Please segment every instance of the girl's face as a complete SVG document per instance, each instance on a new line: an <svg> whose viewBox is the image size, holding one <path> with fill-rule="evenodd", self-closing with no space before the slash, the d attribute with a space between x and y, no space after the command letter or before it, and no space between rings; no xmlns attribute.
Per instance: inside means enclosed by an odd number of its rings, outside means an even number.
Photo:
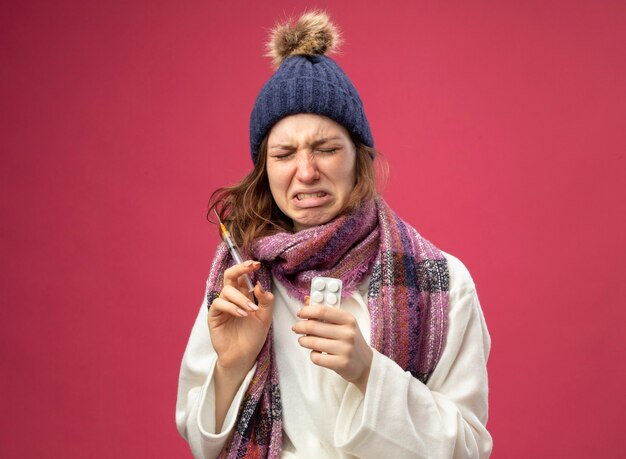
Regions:
<svg viewBox="0 0 626 459"><path fill-rule="evenodd" d="M284 117L272 127L268 135L266 168L271 192L275 202L284 214L292 219L296 231L326 223L335 218L347 202L356 180L355 164L356 160L356 150L347 130L343 126L328 118L313 114L298 114Z"/></svg>

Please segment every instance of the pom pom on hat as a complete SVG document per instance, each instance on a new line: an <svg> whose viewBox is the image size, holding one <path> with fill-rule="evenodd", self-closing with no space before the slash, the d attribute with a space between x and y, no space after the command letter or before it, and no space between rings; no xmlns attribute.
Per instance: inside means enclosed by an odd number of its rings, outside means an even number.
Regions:
<svg viewBox="0 0 626 459"><path fill-rule="evenodd" d="M338 29L330 20L327 14L322 11L312 11L303 14L295 24L290 20L274 27L271 32L270 39L266 44L267 56L272 58L274 67L278 68L286 58L296 55L319 55L330 54L337 50L341 42L341 35Z"/></svg>
<svg viewBox="0 0 626 459"><path fill-rule="evenodd" d="M272 57L278 68L275 73L264 85L257 97L250 118L250 145L252 161L256 163L262 141L275 123L287 116L300 113L316 114L330 118L343 126L359 141L365 145L373 147L373 139L360 96L351 81L335 61L326 55L336 49L341 41L339 32L329 19L326 13L317 11L304 13L296 23L290 20L274 28L267 44L268 56Z"/></svg>

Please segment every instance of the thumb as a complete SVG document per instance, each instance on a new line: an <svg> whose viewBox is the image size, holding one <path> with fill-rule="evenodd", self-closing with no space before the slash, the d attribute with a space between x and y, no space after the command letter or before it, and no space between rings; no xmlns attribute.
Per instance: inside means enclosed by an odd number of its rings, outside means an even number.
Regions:
<svg viewBox="0 0 626 459"><path fill-rule="evenodd" d="M274 295L268 291L266 292L258 281L254 288L254 294L258 301L259 309L257 312L257 316L259 316L264 320L271 321L271 317L274 303Z"/></svg>

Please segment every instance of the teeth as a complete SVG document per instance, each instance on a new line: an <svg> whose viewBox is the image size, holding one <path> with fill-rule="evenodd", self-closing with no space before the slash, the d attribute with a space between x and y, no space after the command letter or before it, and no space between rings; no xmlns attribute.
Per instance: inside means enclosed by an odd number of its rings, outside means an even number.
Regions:
<svg viewBox="0 0 626 459"><path fill-rule="evenodd" d="M300 200L316 197L322 197L326 195L326 193L324 192L319 192L315 193L301 193L297 194L297 199Z"/></svg>

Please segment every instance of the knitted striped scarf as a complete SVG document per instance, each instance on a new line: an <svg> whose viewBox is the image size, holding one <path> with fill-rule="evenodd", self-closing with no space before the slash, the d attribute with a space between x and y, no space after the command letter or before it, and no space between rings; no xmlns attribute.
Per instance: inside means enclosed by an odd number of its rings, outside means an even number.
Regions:
<svg viewBox="0 0 626 459"><path fill-rule="evenodd" d="M416 230L401 220L379 196L354 212L340 216L329 223L295 233L280 233L258 239L253 245L251 257L263 263L256 276L265 290L272 289L272 274L284 285L291 296L302 303L309 291L311 279L316 276L341 278L343 282L343 296L349 296L371 272L368 299L371 327L371 345L425 384L442 354L446 329L449 276L447 263L442 253L431 243L419 235ZM280 456L282 437L282 412L278 373L270 329L265 343L257 358L256 371L242 402L234 429L221 453L220 458L276 458ZM233 263L227 248L221 244L216 254L207 283L208 305L222 289L223 271Z"/></svg>

